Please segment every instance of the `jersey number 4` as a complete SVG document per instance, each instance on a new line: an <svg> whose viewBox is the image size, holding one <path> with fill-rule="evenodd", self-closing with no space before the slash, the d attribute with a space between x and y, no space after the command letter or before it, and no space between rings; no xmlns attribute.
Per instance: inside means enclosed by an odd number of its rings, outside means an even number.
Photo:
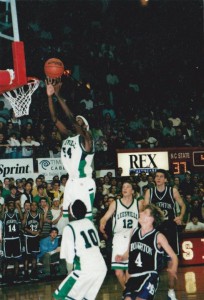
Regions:
<svg viewBox="0 0 204 300"><path fill-rule="evenodd" d="M81 231L80 233L83 238L85 242L85 247L87 248L91 248L94 244L94 246L98 246L98 240L96 235L93 229L89 229L87 232Z"/></svg>
<svg viewBox="0 0 204 300"><path fill-rule="evenodd" d="M139 253L135 261L135 263L138 267L142 267L141 253Z"/></svg>
<svg viewBox="0 0 204 300"><path fill-rule="evenodd" d="M64 157L67 157L68 156L70 159L72 155L72 153L71 153L71 147L68 148L68 149L66 149L66 147L61 148L63 149L63 154L64 154ZM67 151L66 151L67 150Z"/></svg>

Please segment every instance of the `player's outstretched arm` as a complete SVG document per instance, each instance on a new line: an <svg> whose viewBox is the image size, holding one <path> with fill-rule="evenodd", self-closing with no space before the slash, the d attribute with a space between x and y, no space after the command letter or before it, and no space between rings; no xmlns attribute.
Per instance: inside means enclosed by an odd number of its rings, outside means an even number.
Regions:
<svg viewBox="0 0 204 300"><path fill-rule="evenodd" d="M157 239L158 246L163 248L167 254L168 254L171 259L171 268L170 266L167 270L173 277L177 279L178 260L178 258L177 256L169 244L166 238L163 234L159 233Z"/></svg>
<svg viewBox="0 0 204 300"><path fill-rule="evenodd" d="M108 210L105 214L101 219L100 222L100 226L99 228L102 233L105 234L105 228L107 221L111 218L115 211L116 207L116 203L114 200L110 205Z"/></svg>
<svg viewBox="0 0 204 300"><path fill-rule="evenodd" d="M67 135L69 134L69 131L64 125L58 118L56 113L53 101L53 95L55 94L55 90L54 86L50 83L47 83L46 81L46 90L48 98L48 104L52 120L55 124L56 126L62 134Z"/></svg>
<svg viewBox="0 0 204 300"><path fill-rule="evenodd" d="M61 98L60 92L62 84L62 82L59 82L57 83L53 86L54 90L54 92L57 98L60 105L66 116L67 116L71 123L75 123L76 121L74 117L72 112L71 111L64 98L62 96Z"/></svg>

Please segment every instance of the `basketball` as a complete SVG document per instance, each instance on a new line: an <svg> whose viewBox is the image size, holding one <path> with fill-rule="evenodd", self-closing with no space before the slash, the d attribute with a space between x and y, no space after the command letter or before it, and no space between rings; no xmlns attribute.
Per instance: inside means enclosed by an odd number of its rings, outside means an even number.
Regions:
<svg viewBox="0 0 204 300"><path fill-rule="evenodd" d="M47 77L53 79L61 77L64 72L64 65L62 61L60 59L56 58L51 58L47 60L44 65L44 71Z"/></svg>

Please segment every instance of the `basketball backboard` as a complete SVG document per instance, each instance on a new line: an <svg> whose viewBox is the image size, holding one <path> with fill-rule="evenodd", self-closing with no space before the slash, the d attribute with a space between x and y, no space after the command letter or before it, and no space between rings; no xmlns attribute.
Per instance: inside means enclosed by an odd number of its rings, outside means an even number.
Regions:
<svg viewBox="0 0 204 300"><path fill-rule="evenodd" d="M18 22L16 6L16 0L0 0L0 38L12 41L11 45L12 49L13 63L13 69L7 70L0 70L0 95L6 91L12 90L21 86L27 84L26 67L25 57L24 44L19 37Z"/></svg>
<svg viewBox="0 0 204 300"><path fill-rule="evenodd" d="M0 0L0 37L7 40L12 41L11 48L12 46L13 65L13 69L0 70L0 92L10 103L12 107L16 117L20 117L29 114L29 109L31 102L31 97L34 92L39 86L39 79L31 77L27 77L26 72L26 66L24 44L19 37L18 22L16 6L16 0Z"/></svg>

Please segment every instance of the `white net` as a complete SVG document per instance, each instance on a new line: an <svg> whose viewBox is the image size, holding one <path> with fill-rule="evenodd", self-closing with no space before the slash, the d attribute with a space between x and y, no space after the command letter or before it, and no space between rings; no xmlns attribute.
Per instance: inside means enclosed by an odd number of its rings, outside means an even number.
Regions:
<svg viewBox="0 0 204 300"><path fill-rule="evenodd" d="M11 91L6 91L8 92L3 93L3 95L10 103L13 109L14 113L17 118L29 114L29 110L31 102L31 99L32 95L37 88L38 88L40 81L37 79L32 79L31 81L27 83L27 85L17 88Z"/></svg>

